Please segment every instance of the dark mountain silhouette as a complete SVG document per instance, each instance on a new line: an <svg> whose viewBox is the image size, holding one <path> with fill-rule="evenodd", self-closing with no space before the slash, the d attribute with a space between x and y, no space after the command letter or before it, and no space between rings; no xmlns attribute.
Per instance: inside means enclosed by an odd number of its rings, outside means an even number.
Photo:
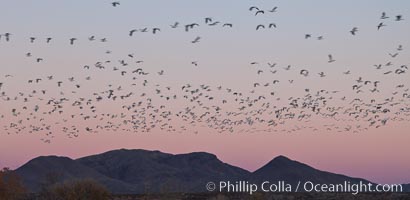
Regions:
<svg viewBox="0 0 410 200"><path fill-rule="evenodd" d="M121 149L73 160L67 157L45 156L35 158L16 170L23 180L28 189L37 193L50 177L50 174L58 178L57 182L75 179L83 179L88 178L96 180L108 188L111 192L119 194L131 194L165 192L205 192L205 185L210 181L217 182L222 180L226 181L247 180L253 183L259 183L265 181L286 181L286 183L295 184L299 181L311 181L315 183L340 183L347 181L354 183L361 181L365 183L370 182L366 180L318 170L299 162L291 160L283 156L276 157L271 161L261 168L252 173L242 169L222 162L215 155L203 152L174 155L157 151L135 150L129 150ZM402 188L409 188L408 184Z"/></svg>
<svg viewBox="0 0 410 200"><path fill-rule="evenodd" d="M76 161L66 157L48 156L42 156L34 159L30 161L21 167L14 171L22 178L25 185L29 190L35 192L39 192L44 184L50 184L50 182L63 182L68 180L83 179L93 179L99 182L104 185L112 191L120 193L127 193L135 191L137 188L131 184L126 183L119 180L113 179L99 173L93 169L86 166Z"/></svg>
<svg viewBox="0 0 410 200"><path fill-rule="evenodd" d="M157 151L135 150L126 150L125 149L107 152L99 155L85 157L77 160L78 162L95 170L111 178L138 185L140 188L144 188L144 192L157 191L190 191L197 192L204 191L204 187L208 181L233 180L239 180L251 173L240 168L229 165L219 160L215 155L202 152L175 155L164 153Z"/></svg>
<svg viewBox="0 0 410 200"><path fill-rule="evenodd" d="M21 176L26 186L30 191L37 192L39 191L49 175L58 175L58 182L75 179L91 178L99 182L105 186L113 193L129 193L164 192L199 192L204 191L206 183L210 181L231 180L233 181L242 179L251 173L243 169L221 162L215 155L201 152L175 155L164 153L157 151L135 150L126 150L122 149L108 152L101 154L82 158L75 160L66 157L46 156L35 158L15 171Z"/></svg>
<svg viewBox="0 0 410 200"><path fill-rule="evenodd" d="M256 183L261 183L265 181L283 181L290 184L295 188L299 181L304 182L309 181L320 184L324 183L331 184L340 184L348 181L351 183L358 183L361 181L364 183L369 183L369 181L362 179L358 178L354 178L343 175L328 172L324 171L318 170L305 164L295 161L283 156L278 156L264 166L252 173L249 181Z"/></svg>

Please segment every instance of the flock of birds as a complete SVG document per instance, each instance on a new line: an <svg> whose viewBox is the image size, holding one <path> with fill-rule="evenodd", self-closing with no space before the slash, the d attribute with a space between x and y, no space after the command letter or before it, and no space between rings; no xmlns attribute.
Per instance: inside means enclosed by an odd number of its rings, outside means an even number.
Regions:
<svg viewBox="0 0 410 200"><path fill-rule="evenodd" d="M2 105L12 105L17 102L18 107L1 106L0 115L0 123L5 134L39 133L44 135L42 141L49 143L57 135L62 133L73 139L84 133L115 132L132 132L143 133L160 131L181 133L182 132L191 132L198 133L201 128L213 129L219 133L230 132L234 133L273 132L281 132L290 133L299 131L358 132L381 127L392 121L410 121L410 88L403 83L391 88L391 95L381 98L371 98L380 92L384 80L370 80L363 76L357 75L349 68L339 76L356 76L355 81L350 83L353 97L344 91L306 88L301 95L286 98L274 90L280 84L291 88L295 81L302 81L306 78L323 78L327 76L327 72L314 72L308 69L297 69L289 64L280 66L276 63L263 64L257 61L248 64L255 71L257 76L268 74L273 77L269 82L253 82L251 91L219 85L187 83L178 87L156 83L157 76L163 76L167 73L166 69L155 72L149 71L142 60L138 60L131 52L117 60L102 60L78 66L84 71L85 76L57 78L53 75L46 75L42 77L33 77L27 81L27 88L38 88L27 92L16 92L9 80L16 78L14 74L7 74L0 78L0 101ZM390 59L384 64L374 64L374 70L384 76L408 76L408 67L404 64L393 64L395 59L404 51L403 45L398 45L394 53L389 53ZM127 85L116 85L109 84L87 95L75 95L84 93L82 83L92 84L94 77L101 71L105 71L122 80L127 80ZM224 23L207 16L204 21L181 25L178 21L170 25L172 29L181 28L188 32L199 26L220 26L224 28L234 28L233 23ZM158 34L162 31L160 27L132 29L128 32L128 37L135 37L138 32ZM252 5L249 9L255 16L278 12L279 7L264 10ZM0 42L13 42L13 33L2 33L0 37ZM283 80L279 75L284 72L295 72L295 79ZM269 24L258 24L255 29L279 28L274 22ZM345 32L355 37L359 32L359 27L355 27ZM89 36L88 41L108 42L107 38L98 39L94 36ZM387 22L383 21L375 26L376 32L387 26ZM112 111L106 108L113 104L122 106L119 110ZM68 38L68 45L76 45L77 38ZM327 63L337 62L334 56L329 53ZM390 17L383 11L379 20L386 20ZM400 14L394 17L395 22L405 20ZM33 43L38 42L39 38L29 37L28 42ZM53 43L53 37L44 38L44 43ZM194 44L200 42L202 37L198 36L191 41ZM35 63L43 62L45 58L35 57ZM303 34L305 39L311 39L313 34ZM199 67L198 61L191 61L192 66ZM113 7L121 6L120 2L112 2ZM40 85L53 88L51 89L38 89ZM31 58L33 53L29 52L24 55ZM317 40L323 40L324 36L318 36ZM367 98L360 98L362 92ZM319 120L325 123L314 123ZM177 104L183 106L178 108Z"/></svg>

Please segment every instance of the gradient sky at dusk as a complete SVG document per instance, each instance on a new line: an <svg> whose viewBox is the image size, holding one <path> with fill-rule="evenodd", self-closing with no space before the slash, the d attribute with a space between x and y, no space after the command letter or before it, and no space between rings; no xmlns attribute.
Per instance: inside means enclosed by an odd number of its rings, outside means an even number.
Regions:
<svg viewBox="0 0 410 200"><path fill-rule="evenodd" d="M410 84L410 74L385 76L372 66L393 60L388 53L395 53L398 46L402 45L404 49L394 61L394 65L410 65L409 55L410 41L410 2L405 0L389 1L385 0L341 1L251 1L217 0L198 1L180 0L176 1L154 0L133 1L122 0L119 7L113 8L109 1L89 0L56 1L52 0L34 1L17 0L4 2L0 8L0 34L12 33L11 42L0 39L0 81L5 85L0 89L15 97L20 92L28 93L33 90L47 89L49 97L58 96L59 89L54 85L45 82L37 85L28 85L26 80L53 75L56 80L92 76L92 85L81 79L82 90L75 94L69 94L74 88L65 84L62 89L66 91L66 97L82 97L94 92L105 90L107 84L123 85L124 91L133 89L124 85L130 82L112 71L84 71L82 66L109 59L115 61L122 59L132 52L137 59L144 60L143 70L155 74L162 69L166 75L150 78L154 83L177 88L184 84L222 86L247 93L252 90L255 82L263 83L278 79L284 82L294 78L295 84L279 84L274 92L283 99L304 94L304 89L319 90L337 90L349 99L379 100L387 98L402 83L407 89ZM169 133L158 130L151 133L85 133L74 139L58 133L49 145L41 141L42 134L28 133L8 134L0 128L0 166L18 167L34 157L41 155L60 155L74 158L120 148L158 150L170 153L182 153L200 151L214 153L223 161L252 171L262 166L276 156L283 155L323 170L364 178L375 182L392 183L410 182L409 133L410 125L408 116L406 121L391 121L384 126L357 133L302 130L294 132L219 133L200 126L183 133ZM379 94L355 94L350 87L358 77L373 81L381 81ZM0 127L16 121L10 113L11 108L23 106L21 102L8 102L0 100ZM279 69L291 64L295 70L281 72L273 78L267 74L257 75L256 70L261 69L268 71L267 62L277 63ZM131 29L161 27L161 32L155 35L137 32L133 38L127 35ZM203 25L205 17L211 17L216 21L233 24L233 28L211 27ZM170 25L177 21L183 25L196 22L202 25L187 33L181 28L171 30ZM248 10L251 5L266 10L278 5L278 12L257 16ZM108 101L99 107L99 111L116 112L121 106ZM319 126L333 121L316 117L305 126ZM257 24L276 23L277 28L254 31ZM87 38L93 34L98 39L107 38L108 42L89 42ZM186 106L183 101L175 101L170 107L177 110ZM300 77L298 72L302 69L309 69L311 77ZM331 64L327 62L327 54L332 54L337 61ZM352 36L349 32L354 26L359 28L357 36ZM53 122L63 120L59 118L47 117L44 121ZM78 120L75 125L86 126L91 122ZM377 24L384 21L387 25L377 32ZM190 42L198 35L202 40L196 45ZM71 37L79 38L75 45L68 45ZM404 20L399 22L394 21L395 15L403 15ZM312 77L323 71L328 75L324 78ZM384 11L390 18L383 21L379 18ZM31 44L28 37L37 37L36 43ZM37 57L43 57L45 62L35 63ZM44 43L47 37L54 38L50 44ZM353 75L347 76L341 75L349 69ZM308 40L304 39L305 34L310 34L314 37ZM198 61L199 67L193 67L191 61ZM283 126L291 129L296 125L291 123ZM225 98L224 94L215 92L215 96ZM34 55L30 59L25 56L29 51ZM316 40L317 36L324 36L324 41ZM346 106L335 100L334 105ZM250 62L262 63L251 67ZM354 122L365 127L364 122ZM9 73L13 78L4 78ZM137 88L143 92L148 89ZM158 98L157 102L166 103ZM107 49L113 53L106 54Z"/></svg>

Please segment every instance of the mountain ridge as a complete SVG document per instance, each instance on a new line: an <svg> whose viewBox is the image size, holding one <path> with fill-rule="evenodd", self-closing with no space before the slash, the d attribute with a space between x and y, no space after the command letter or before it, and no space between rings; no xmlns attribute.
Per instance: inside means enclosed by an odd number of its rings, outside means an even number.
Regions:
<svg viewBox="0 0 410 200"><path fill-rule="evenodd" d="M242 169L219 160L216 155L205 152L196 152L180 154L174 154L138 149L119 149L75 159L58 156L41 156L34 158L19 168L15 170L22 178L23 182L30 191L39 192L48 174L57 172L59 176L58 182L76 179L93 179L105 186L113 193L120 194L135 194L151 192L205 192L205 186L208 182L233 181L245 180L256 183L267 181L285 181L293 185L298 181L311 181L317 183L339 183L343 181L349 181L353 183L360 181L371 183L367 180L319 170L306 164L290 159L282 155L276 157L260 168L252 172ZM402 188L409 188L407 184Z"/></svg>
<svg viewBox="0 0 410 200"><path fill-rule="evenodd" d="M303 163L293 160L281 155L276 157L266 164L257 170L253 172L249 179L250 182L260 184L268 180L269 181L279 182L282 181L286 184L296 187L301 183L311 182L315 184L342 184L346 181L352 184L364 183L365 184L370 183L375 184L367 180L360 178L345 176L347 175L338 174L320 170ZM305 191L303 187L300 191Z"/></svg>

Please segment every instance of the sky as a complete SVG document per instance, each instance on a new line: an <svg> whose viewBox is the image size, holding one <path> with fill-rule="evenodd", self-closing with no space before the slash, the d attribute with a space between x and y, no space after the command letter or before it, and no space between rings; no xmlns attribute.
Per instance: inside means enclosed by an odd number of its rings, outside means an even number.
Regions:
<svg viewBox="0 0 410 200"><path fill-rule="evenodd" d="M405 0L387 1L378 0L348 1L258 1L210 0L205 1L123 0L114 8L109 1L88 0L54 1L50 0L34 1L17 0L4 2L0 8L0 84L0 93L5 92L0 101L0 167L6 166L16 168L33 158L42 155L60 155L75 158L121 148L159 150L169 153L182 153L204 151L216 154L221 161L253 171L262 166L278 155L284 155L319 169L362 178L381 183L410 183L409 134L409 99L403 97L410 84L409 72L396 75L395 70L410 64L408 46L410 2ZM255 117L250 111L265 108L262 101L279 107L288 105L290 97L303 97L308 93L313 95L322 90L331 92L323 95L329 107L351 108L350 100L361 99L372 109L375 102L381 103L394 96L390 112L378 114L377 123L388 118L386 125L377 128L369 125L366 117L355 118L341 112L336 119L317 115L302 121L290 120L271 128L260 122L250 126L242 125L221 133L203 121L198 121L193 125L174 115L189 106L196 114L204 114L205 107L220 106L224 112L239 112L236 97L226 93L227 88L253 98L266 97L237 118ZM112 113L130 116L123 108L137 102L148 105L147 98L151 98L154 106L172 112L170 124L179 130L174 132L158 129L163 122L151 122L158 126L148 133L127 131L126 124L115 130L85 131L85 126L96 130L97 125L121 122L121 118L85 120L81 117ZM114 89L119 96L133 91L134 96L120 101L105 100L91 104L97 107L95 114L70 105L79 99L95 99L94 92L104 97L108 88ZM197 89L203 84L213 89L199 97L203 104L183 100L184 92L180 88L188 84ZM46 104L49 99L57 100L64 97L70 100L61 108L62 114L43 114L53 107ZM150 75L136 77L130 72L140 67ZM278 28L255 30L257 25L275 23ZM176 100L166 101L156 93L157 89L166 96L178 95ZM221 23L216 26L205 25L206 16ZM183 25L197 23L201 25L186 33ZM265 14L255 16L255 12L248 9L252 6L265 10ZM77 137L61 131L64 127L73 131L79 130ZM153 110L139 109L140 114L149 116ZM362 94L352 89L352 85L362 85ZM107 69L94 68L96 62L103 62ZM265 112L260 117L270 121L273 115ZM370 91L375 81L380 82L375 93ZM233 28L221 27L223 23L233 23ZM310 75L305 77L300 74L300 70L307 70ZM380 19L382 11L387 13L389 19ZM355 37L350 32L353 27L359 28ZM387 25L378 31L376 26L381 22ZM49 127L49 130L32 131L38 127ZM11 33L9 42L5 41L4 33ZM371 84L357 83L358 79L368 80ZM332 63L327 62L330 53L336 61ZM203 100L207 93L216 100ZM402 15L404 20L394 21L396 15ZM162 30L152 35L151 30L156 27ZM129 31L134 29L139 30L130 38ZM169 26L179 21L179 27L174 29ZM70 45L69 38L76 38L75 45ZM197 36L202 37L198 43L191 43ZM38 78L43 79L38 83L27 83ZM277 11L273 13L266 11L278 6ZM121 67L120 59L130 64ZM279 84L272 86L272 80L280 80ZM380 71L375 68L378 64L384 65ZM50 43L45 43L48 36L53 38ZM89 41L89 36L95 36L96 41ZM16 109L20 114L14 115L11 109ZM61 88L57 86L57 81L63 81ZM30 43L30 37L36 37L34 43ZM269 67L268 63L276 63L276 67ZM324 72L327 76L319 77L319 72ZM268 87L254 85L270 83ZM288 65L292 65L291 70L283 69ZM143 64L136 64L136 60L143 60ZM141 85L146 79L148 87ZM84 69L85 65L91 66L90 70ZM32 111L39 105L39 112ZM53 80L47 80L47 76L53 76ZM147 27L148 33L140 32ZM18 131L11 126L16 123ZM388 54L400 53L394 57ZM164 69L164 75L157 74ZM104 37L108 42L100 42ZM120 68L113 72L112 67ZM40 95L42 89L47 93ZM401 44L403 50L397 50ZM73 76L75 81L68 81ZM91 82L84 78L91 77ZM307 33L311 38L305 39Z"/></svg>

